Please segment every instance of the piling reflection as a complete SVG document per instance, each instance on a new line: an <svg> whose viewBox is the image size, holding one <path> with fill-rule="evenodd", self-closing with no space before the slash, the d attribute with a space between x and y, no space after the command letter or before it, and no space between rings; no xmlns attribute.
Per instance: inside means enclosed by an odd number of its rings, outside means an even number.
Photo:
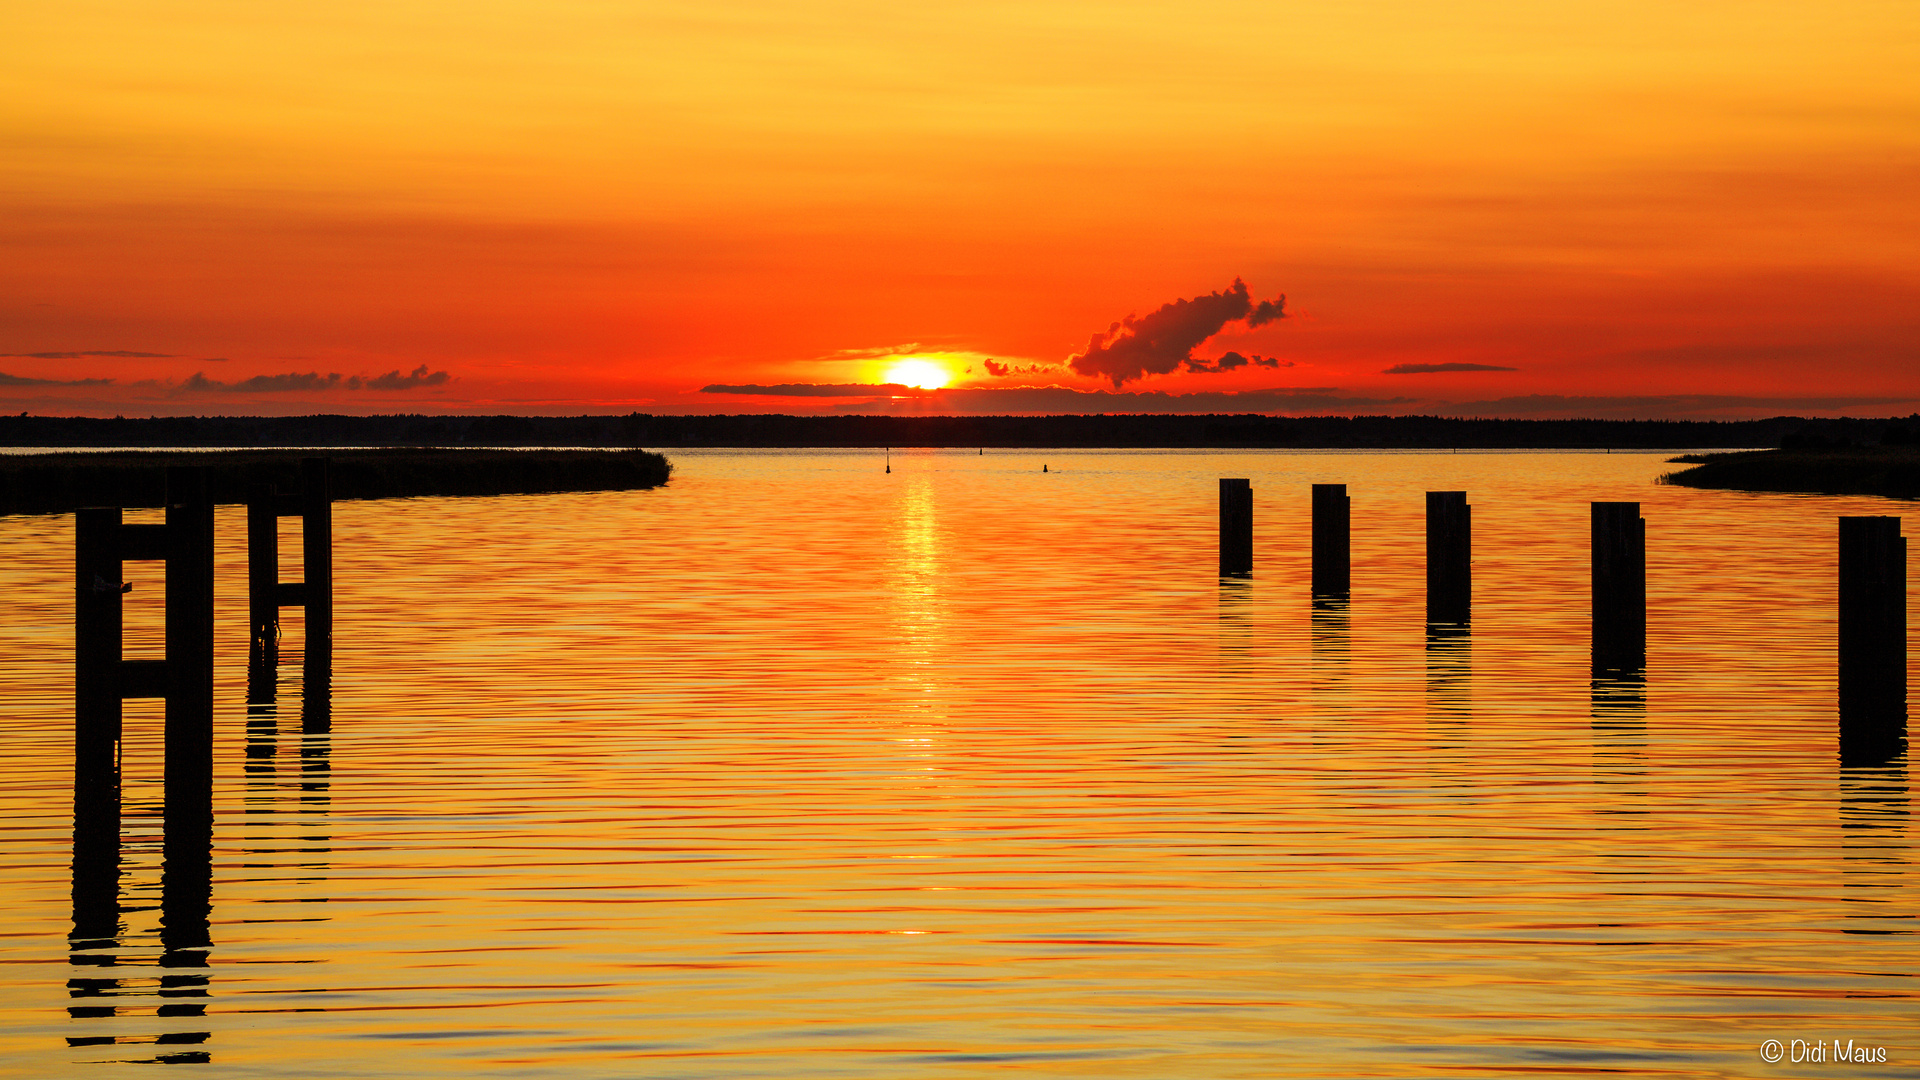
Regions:
<svg viewBox="0 0 1920 1080"><path fill-rule="evenodd" d="M209 989L211 886L211 805L204 814L177 813L164 823L161 895L160 954L152 961L150 947L130 937L121 901L122 857L119 783L77 782L73 863L73 930L69 939L68 1014L75 1020L133 1017L150 1007L155 1018L203 1018ZM65 1038L70 1047L116 1046L196 1046L208 1041L210 1032L172 1030L153 1035L70 1035ZM119 1059L135 1063L205 1063L211 1055L201 1050L169 1050L152 1056ZM76 781L88 777L83 756L77 756ZM176 791L168 803L178 811L184 796Z"/></svg>
<svg viewBox="0 0 1920 1080"><path fill-rule="evenodd" d="M327 864L323 856L329 853L330 831L325 824L330 802L332 732L330 668L302 686L299 811L302 816L301 835L309 861L303 865L311 869L324 869Z"/></svg>
<svg viewBox="0 0 1920 1080"><path fill-rule="evenodd" d="M1429 731L1437 745L1463 745L1467 725L1471 718L1472 642L1470 628L1460 624L1430 624L1426 628L1425 644L1427 717Z"/></svg>
<svg viewBox="0 0 1920 1080"><path fill-rule="evenodd" d="M1595 812L1602 814L1643 814L1648 812L1643 804L1647 789L1647 684L1643 670L1626 669L1595 676L1591 682L1591 725L1594 783L1600 790L1627 797L1623 800L1596 799Z"/></svg>
<svg viewBox="0 0 1920 1080"><path fill-rule="evenodd" d="M244 767L246 783L245 805L249 828L247 839L251 843L263 838L255 826L258 818L271 816L274 811L278 725L277 705L278 651L277 641L270 635L254 636L250 649L247 684L246 718L246 737Z"/></svg>
<svg viewBox="0 0 1920 1080"><path fill-rule="evenodd" d="M213 827L212 785L194 770L172 770L166 778L157 952L151 930L130 929L128 916L143 909L122 899L129 866L123 844L120 740L94 732L76 742L72 866L72 927L68 941L68 1016L74 1020L136 1020L143 1015L168 1022L159 1033L72 1034L64 1038L70 1048L139 1047L134 1056L111 1059L122 1063L209 1064L209 1030L181 1030L177 1022L205 1018L212 993ZM277 648L273 640L255 640L248 669L244 771L246 811L249 827L247 853L263 857L284 850L267 829L280 797ZM301 695L298 798L305 867L325 867L326 825L330 787L331 683L323 677L304 684Z"/></svg>
<svg viewBox="0 0 1920 1080"><path fill-rule="evenodd" d="M1219 580L1218 609L1218 648L1221 675L1243 676L1251 673L1253 664L1251 656L1253 641L1252 610L1252 583L1249 577L1223 575Z"/></svg>
<svg viewBox="0 0 1920 1080"><path fill-rule="evenodd" d="M1314 712L1329 719L1343 720L1347 717L1351 692L1349 663L1351 648L1350 605L1345 596L1316 595L1312 600L1309 633L1311 665L1310 686Z"/></svg>
<svg viewBox="0 0 1920 1080"><path fill-rule="evenodd" d="M1908 859L1907 832L1910 810L1906 760L1902 758L1877 767L1864 768L1842 767L1839 777L1839 817L1841 832L1844 918L1864 922L1840 928L1848 934L1879 935L1905 932L1911 916L1899 902Z"/></svg>

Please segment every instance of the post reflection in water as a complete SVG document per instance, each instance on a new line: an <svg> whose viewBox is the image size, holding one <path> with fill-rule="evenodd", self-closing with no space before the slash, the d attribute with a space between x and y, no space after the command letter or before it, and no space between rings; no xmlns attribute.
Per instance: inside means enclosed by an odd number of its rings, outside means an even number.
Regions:
<svg viewBox="0 0 1920 1080"><path fill-rule="evenodd" d="M1599 790L1594 811L1601 814L1646 814L1647 684L1644 672L1638 669L1617 669L1595 674L1591 682L1591 724L1594 783ZM1627 797L1625 803L1607 798L1606 792Z"/></svg>
<svg viewBox="0 0 1920 1080"><path fill-rule="evenodd" d="M1472 715L1472 642L1470 629L1467 625L1429 623L1426 628L1425 649L1426 671L1426 723L1430 750L1437 767L1457 776L1457 783L1470 783L1472 773L1460 762L1461 752L1467 745Z"/></svg>
<svg viewBox="0 0 1920 1080"><path fill-rule="evenodd" d="M301 865L314 870L326 869L329 849L325 846L331 838L325 822L330 800L331 766L331 665L323 669L307 668L307 678L302 687L299 803L301 838L307 861ZM323 902L325 897L306 897L310 902ZM305 880L318 881L318 876Z"/></svg>
<svg viewBox="0 0 1920 1080"><path fill-rule="evenodd" d="M152 931L131 928L125 916L146 910L122 901L122 883L128 872L123 852L121 740L92 737L76 742L72 876L72 930L69 936L68 1015L74 1020L197 1019L205 1017L210 996L213 819L211 787L199 776L171 779L163 830L157 956ZM269 856L281 850L270 832L250 828L273 815L278 796L277 645L256 639L248 668L245 758L246 855ZM324 855L330 782L330 686L325 673L302 690L299 798L305 857ZM158 1032L66 1036L68 1047L140 1046L149 1056L115 1059L124 1063L193 1064L213 1061L208 1050L153 1048L199 1046L210 1041L210 1031L172 1029ZM303 865L324 868L324 860Z"/></svg>
<svg viewBox="0 0 1920 1080"><path fill-rule="evenodd" d="M1242 576L1222 576L1219 580L1218 623L1218 645L1220 670L1223 675L1244 675L1252 672L1253 625L1251 615L1252 581Z"/></svg>
<svg viewBox="0 0 1920 1080"><path fill-rule="evenodd" d="M149 1006L156 1018L203 1017L208 983L205 971L210 943L211 813L181 813L164 824L159 956L150 962L151 946L129 931L123 916L141 909L122 905L121 811L117 739L111 778L101 775L102 762L77 753L73 863L73 929L69 939L68 1015L74 1019L116 1019L140 1016ZM207 1031L173 1030L154 1034L67 1035L66 1044L75 1048L118 1045L173 1046L202 1044L210 1037ZM180 1050L121 1060L149 1063L203 1063L211 1059L204 1050ZM157 975L142 971L150 964L161 969ZM168 803L180 807L180 792Z"/></svg>
<svg viewBox="0 0 1920 1080"><path fill-rule="evenodd" d="M251 827L256 816L271 816L273 812L278 731L277 712L278 644L272 635L256 635L251 643L247 679L245 769L246 779L246 813ZM250 843L262 840L261 834L250 829L247 839Z"/></svg>
<svg viewBox="0 0 1920 1080"><path fill-rule="evenodd" d="M1904 757L1876 768L1842 767L1839 776L1839 813L1843 866L1842 898L1845 919L1864 921L1864 925L1842 926L1843 933L1863 935L1910 934L1911 912L1900 903L1908 859L1907 828L1910 811L1906 761Z"/></svg>
<svg viewBox="0 0 1920 1080"><path fill-rule="evenodd" d="M1348 719L1351 674L1349 668L1351 641L1350 604L1345 596L1316 595L1312 598L1309 633L1311 665L1310 688L1313 710L1316 715L1337 721Z"/></svg>

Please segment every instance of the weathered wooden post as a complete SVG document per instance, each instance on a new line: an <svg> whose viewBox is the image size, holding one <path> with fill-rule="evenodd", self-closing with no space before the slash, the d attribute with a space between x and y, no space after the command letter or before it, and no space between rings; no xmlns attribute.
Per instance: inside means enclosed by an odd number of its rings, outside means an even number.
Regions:
<svg viewBox="0 0 1920 1080"><path fill-rule="evenodd" d="M171 467L167 470L166 519L166 658L162 938L169 951L180 948L182 917L177 883L210 875L213 760L213 678L214 520L205 467ZM187 936L205 938L204 929ZM204 914L193 920L205 924Z"/></svg>
<svg viewBox="0 0 1920 1080"><path fill-rule="evenodd" d="M304 678L310 682L323 683L330 681L332 625L332 564L331 493L328 461L324 458L308 458L301 461L303 486L301 500L304 576L302 595L305 607Z"/></svg>
<svg viewBox="0 0 1920 1080"><path fill-rule="evenodd" d="M246 509L247 530L249 618L251 637L256 642L277 637L280 596L278 589L278 502L274 485L252 485L248 491Z"/></svg>
<svg viewBox="0 0 1920 1080"><path fill-rule="evenodd" d="M1905 741L1907 716L1906 540L1901 534L1901 518L1888 516L1839 518L1839 615L1838 658L1841 759L1843 765L1877 765L1896 757Z"/></svg>
<svg viewBox="0 0 1920 1080"><path fill-rule="evenodd" d="M1427 621L1429 625L1464 625L1470 622L1471 602L1471 510L1464 491L1426 492L1427 584Z"/></svg>
<svg viewBox="0 0 1920 1080"><path fill-rule="evenodd" d="M1220 478L1219 486L1219 572L1222 576L1251 574L1252 569L1252 535L1253 525L1251 480L1243 478Z"/></svg>
<svg viewBox="0 0 1920 1080"><path fill-rule="evenodd" d="M1344 597L1350 594L1350 501L1344 484L1313 484L1312 491L1311 545L1312 549L1311 591L1314 596Z"/></svg>
<svg viewBox="0 0 1920 1080"><path fill-rule="evenodd" d="M120 744L122 713L119 670L123 638L122 565L120 545L121 511L117 508L83 508L76 512L75 579L75 718L72 949L111 947L119 933L118 883L120 874Z"/></svg>
<svg viewBox="0 0 1920 1080"><path fill-rule="evenodd" d="M1638 502L1595 502L1591 504L1592 595L1592 665L1595 672L1640 670L1646 665L1646 567L1645 526Z"/></svg>

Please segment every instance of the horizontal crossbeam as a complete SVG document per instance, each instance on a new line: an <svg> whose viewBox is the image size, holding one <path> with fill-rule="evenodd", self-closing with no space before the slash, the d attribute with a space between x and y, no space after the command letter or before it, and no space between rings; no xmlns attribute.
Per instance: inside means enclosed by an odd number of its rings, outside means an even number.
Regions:
<svg viewBox="0 0 1920 1080"><path fill-rule="evenodd" d="M119 697L123 699L138 698L166 698L168 680L166 660L122 660L119 665Z"/></svg>

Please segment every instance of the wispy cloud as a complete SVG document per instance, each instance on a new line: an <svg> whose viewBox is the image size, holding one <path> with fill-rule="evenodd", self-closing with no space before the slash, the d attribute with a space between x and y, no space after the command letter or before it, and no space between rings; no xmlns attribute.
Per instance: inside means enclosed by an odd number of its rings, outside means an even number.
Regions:
<svg viewBox="0 0 1920 1080"><path fill-rule="evenodd" d="M1454 372L1493 371L1514 371L1519 369L1510 367L1470 363L1450 362L1446 363L1407 363L1397 364L1383 370L1384 374L1420 374Z"/></svg>
<svg viewBox="0 0 1920 1080"><path fill-rule="evenodd" d="M1420 411L1445 416L1629 419L1673 419L1773 415L1814 415L1847 410L1909 406L1920 397L1861 396L1855 397L1757 397L1722 395L1601 396L1525 395L1481 401L1431 404Z"/></svg>
<svg viewBox="0 0 1920 1080"><path fill-rule="evenodd" d="M74 380L57 380L18 376L0 372L0 386L12 387L99 386L110 384L115 380L108 378L94 378Z"/></svg>
<svg viewBox="0 0 1920 1080"><path fill-rule="evenodd" d="M404 375L397 369L383 375L370 377L347 377L340 373L294 372L256 376L231 382L209 379L202 373L196 372L173 389L175 394L264 393L316 392L339 388L351 391L399 391L442 385L450 381L452 375L445 371L431 371L425 364Z"/></svg>
<svg viewBox="0 0 1920 1080"><path fill-rule="evenodd" d="M1004 377L1012 375L1035 375L1061 371L1061 365L1037 363L1023 365L997 362L991 359L983 359L982 363L989 374L996 377Z"/></svg>
<svg viewBox="0 0 1920 1080"><path fill-rule="evenodd" d="M451 380L450 372L444 371L429 371L428 366L422 365L405 374L395 370L383 375L366 379L356 376L348 380L347 387L351 390L363 389L385 391L396 391L443 385Z"/></svg>
<svg viewBox="0 0 1920 1080"><path fill-rule="evenodd" d="M920 342L908 342L897 345L855 348L836 350L821 359L831 360L871 359L912 354L923 350Z"/></svg>
<svg viewBox="0 0 1920 1080"><path fill-rule="evenodd" d="M1345 396L1335 387L1276 388L1244 391L1202 391L1190 392L1082 390L1059 386L1042 387L954 388L930 391L920 400L871 399L834 405L834 411L857 413L862 411L968 415L1022 414L1104 414L1149 413L1172 414L1336 413L1399 412L1419 403L1421 399L1401 397L1379 398Z"/></svg>
<svg viewBox="0 0 1920 1080"><path fill-rule="evenodd" d="M316 372L261 375L233 382L206 379L203 373L196 372L180 384L174 392L182 394L225 393L263 393L308 392L329 389L339 385L344 378L340 373L320 374Z"/></svg>
<svg viewBox="0 0 1920 1080"><path fill-rule="evenodd" d="M1276 357L1246 356L1234 351L1230 351L1213 361L1209 361L1190 358L1183 363L1187 371L1195 373L1222 373L1251 365L1270 368L1293 367L1293 361L1283 361Z"/></svg>
<svg viewBox="0 0 1920 1080"><path fill-rule="evenodd" d="M767 385L747 384L732 385L713 384L700 388L702 393L770 396L817 397L926 396L930 391L900 384L790 384Z"/></svg>
<svg viewBox="0 0 1920 1080"><path fill-rule="evenodd" d="M92 357L125 358L168 358L176 355L159 353L119 350L78 350L28 353L0 353L0 356L41 359L78 359Z"/></svg>

